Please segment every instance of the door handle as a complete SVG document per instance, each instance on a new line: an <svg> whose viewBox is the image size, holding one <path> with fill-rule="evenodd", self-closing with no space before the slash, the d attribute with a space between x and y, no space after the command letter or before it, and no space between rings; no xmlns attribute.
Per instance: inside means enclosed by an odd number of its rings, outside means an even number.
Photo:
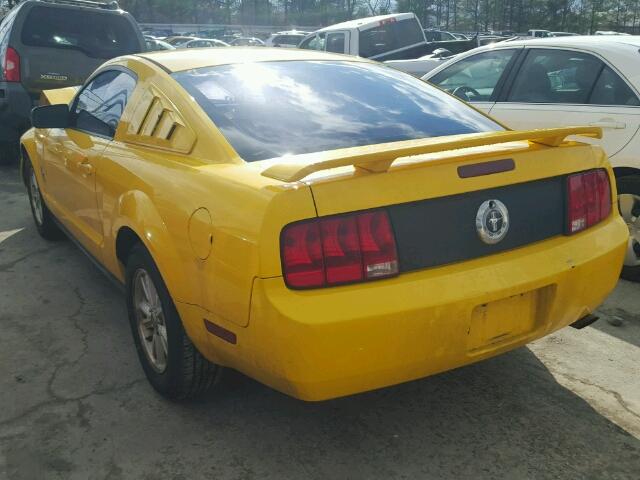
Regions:
<svg viewBox="0 0 640 480"><path fill-rule="evenodd" d="M87 160L86 159L84 160L78 164L78 170L83 173L81 174L86 177L91 175L93 174L95 169L93 165Z"/></svg>
<svg viewBox="0 0 640 480"><path fill-rule="evenodd" d="M588 124L592 126L608 129L622 129L626 128L626 123L622 122L618 122L613 120L602 120Z"/></svg>

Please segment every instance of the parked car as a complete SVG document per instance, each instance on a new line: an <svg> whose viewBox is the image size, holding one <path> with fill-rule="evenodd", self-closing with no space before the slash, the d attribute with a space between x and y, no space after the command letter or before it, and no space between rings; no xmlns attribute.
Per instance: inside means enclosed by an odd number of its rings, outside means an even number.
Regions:
<svg viewBox="0 0 640 480"><path fill-rule="evenodd" d="M424 29L425 38L428 42L443 41L449 41L457 39L455 35L449 32L429 29Z"/></svg>
<svg viewBox="0 0 640 480"><path fill-rule="evenodd" d="M229 43L235 38L243 36L242 29L228 26L209 29L201 30L192 34L195 36L200 38L215 39L221 40Z"/></svg>
<svg viewBox="0 0 640 480"><path fill-rule="evenodd" d="M145 40L147 48L146 51L151 51L174 50L176 48L169 43L164 41L157 38L154 38L150 36L145 36Z"/></svg>
<svg viewBox="0 0 640 480"><path fill-rule="evenodd" d="M549 32L549 36L552 37L561 37L574 36L578 36L580 35L576 33L564 32Z"/></svg>
<svg viewBox="0 0 640 480"><path fill-rule="evenodd" d="M499 31L493 30L489 32L483 32L484 35L491 35L505 37L512 37L517 35L518 34L514 31L510 30L503 30Z"/></svg>
<svg viewBox="0 0 640 480"><path fill-rule="evenodd" d="M254 37L238 37L231 42L231 46L265 46L265 42L258 38Z"/></svg>
<svg viewBox="0 0 640 480"><path fill-rule="evenodd" d="M300 43L299 48L349 54L381 61L413 59L420 58L430 54L439 49L447 49L453 53L457 53L477 47L477 39L457 40L453 38L447 41L436 41L428 42L418 19L413 13L399 13L358 19L345 22L323 28L309 35Z"/></svg>
<svg viewBox="0 0 640 480"><path fill-rule="evenodd" d="M326 27L310 34L299 45L300 49L320 50L337 53L342 53L369 58L380 61L399 59L417 58L433 52L428 45L418 18L412 13L401 13L356 19Z"/></svg>
<svg viewBox="0 0 640 480"><path fill-rule="evenodd" d="M239 48L147 53L113 60L100 67L78 93L48 91L61 103L33 110L34 128L22 137L24 176L38 232L46 239L67 231L125 291L134 340L146 377L161 394L179 399L205 391L218 379L221 366L235 368L282 392L306 400L323 400L416 379L500 354L569 325L584 326L595 319L590 314L616 285L629 233L612 201L613 172L601 148L563 140L570 134L595 135L597 127L507 131L492 119L425 82L364 59L304 50ZM122 368L115 357L110 369Z"/></svg>
<svg viewBox="0 0 640 480"><path fill-rule="evenodd" d="M511 38L513 38L495 35L479 35L477 39L478 46L484 46L506 41L511 41Z"/></svg>
<svg viewBox="0 0 640 480"><path fill-rule="evenodd" d="M81 84L96 67L108 59L124 54L137 53L146 50L145 41L139 28L132 16L118 8L116 3L76 2L70 0L65 2L26 0L11 10L0 23L0 138L0 163L16 161L19 136L29 127L31 108L36 105L43 89Z"/></svg>
<svg viewBox="0 0 640 480"><path fill-rule="evenodd" d="M421 77L431 70L442 64L450 60L455 56L448 49L438 49L431 54L430 54L417 59L401 60L393 60L384 62L385 65L405 72L417 77Z"/></svg>
<svg viewBox="0 0 640 480"><path fill-rule="evenodd" d="M284 31L273 34L266 40L265 44L269 47L282 47L293 48L297 47L300 42L304 39L308 32L294 30L292 31Z"/></svg>
<svg viewBox="0 0 640 480"><path fill-rule="evenodd" d="M202 48L223 47L228 47L228 44L220 40L212 39L194 39L180 45L180 48Z"/></svg>
<svg viewBox="0 0 640 480"><path fill-rule="evenodd" d="M593 34L596 35L608 35L617 36L615 35L624 36L628 36L631 34L621 32L611 31L597 31Z"/></svg>
<svg viewBox="0 0 640 480"><path fill-rule="evenodd" d="M549 37L551 32L549 30L531 29L527 31L527 35L530 37L537 38L544 38Z"/></svg>
<svg viewBox="0 0 640 480"><path fill-rule="evenodd" d="M175 35L173 36L167 37L164 41L168 43L177 48L181 47L189 41L198 39L198 37L192 36L179 35Z"/></svg>
<svg viewBox="0 0 640 480"><path fill-rule="evenodd" d="M517 129L545 128L578 125L591 125L603 128L603 140L591 140L603 147L611 159L616 176L620 205L631 234L623 275L626 279L640 279L640 154L640 37L592 37L582 36L547 39L519 40L477 49L458 56L450 62L427 73L424 79L468 101L510 127Z"/></svg>

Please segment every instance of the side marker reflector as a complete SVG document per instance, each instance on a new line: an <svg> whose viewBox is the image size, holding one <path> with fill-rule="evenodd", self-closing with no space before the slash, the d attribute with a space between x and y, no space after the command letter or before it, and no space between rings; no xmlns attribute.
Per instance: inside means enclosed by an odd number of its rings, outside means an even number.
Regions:
<svg viewBox="0 0 640 480"><path fill-rule="evenodd" d="M210 320L204 319L204 325L208 332L228 342L235 345L237 342L237 338L235 333L209 321Z"/></svg>

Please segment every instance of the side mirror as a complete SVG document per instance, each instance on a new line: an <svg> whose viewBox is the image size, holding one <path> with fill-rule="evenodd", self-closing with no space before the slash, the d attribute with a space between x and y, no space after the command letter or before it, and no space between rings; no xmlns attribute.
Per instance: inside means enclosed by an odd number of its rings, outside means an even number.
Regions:
<svg viewBox="0 0 640 480"><path fill-rule="evenodd" d="M51 105L36 107L32 109L31 116L31 122L34 128L59 128L63 129L68 127L70 114L68 105L64 104L57 104L55 105Z"/></svg>

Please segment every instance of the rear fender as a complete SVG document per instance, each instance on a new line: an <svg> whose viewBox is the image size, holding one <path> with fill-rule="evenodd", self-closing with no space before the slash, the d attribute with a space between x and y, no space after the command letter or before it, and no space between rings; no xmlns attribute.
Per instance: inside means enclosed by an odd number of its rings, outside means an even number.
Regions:
<svg viewBox="0 0 640 480"><path fill-rule="evenodd" d="M181 258L165 223L150 198L141 191L131 191L122 195L119 199L116 210L116 218L112 221L113 228L111 232L110 251L107 256L107 261L112 263L111 268L123 281L125 277L125 265L118 260L116 252L116 241L119 231L124 227L130 228L138 237L150 253L160 272L174 301L189 302L190 299Z"/></svg>

